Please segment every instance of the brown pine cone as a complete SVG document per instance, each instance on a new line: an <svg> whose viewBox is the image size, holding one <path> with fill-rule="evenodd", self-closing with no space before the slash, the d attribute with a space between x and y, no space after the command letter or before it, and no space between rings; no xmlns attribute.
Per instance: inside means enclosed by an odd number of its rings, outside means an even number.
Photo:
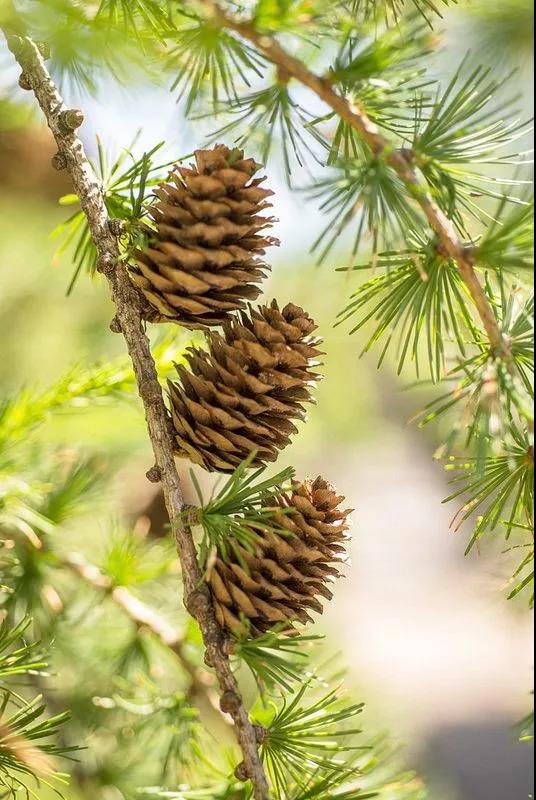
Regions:
<svg viewBox="0 0 536 800"><path fill-rule="evenodd" d="M233 554L225 561L219 554L208 570L206 578L212 595L216 616L222 628L234 635L258 636L278 625L291 634L295 622L306 623L312 622L310 611L322 613L322 606L319 597L329 600L333 597L328 584L340 575L339 566L345 559L349 510L341 510L340 505L344 498L319 476L315 481L294 482L291 491L271 501L272 505L293 511L274 515L274 526L289 533L253 531L254 544L251 551L239 544L226 550Z"/></svg>
<svg viewBox="0 0 536 800"><path fill-rule="evenodd" d="M275 221L273 217L261 216L261 211L272 206L266 199L274 193L260 186L265 178L253 178L260 166L252 159L244 159L242 151L217 144L213 149L195 151L196 166L191 168L179 166L171 173L169 183L161 185L156 192L158 200L149 210L157 229L149 232L149 244L135 253L136 266L131 268L131 277L149 304L147 317L152 321L173 321L190 328L201 328L221 325L232 311L245 308L247 302L256 299L261 290L256 284L261 282L268 267L259 257L265 254L265 247L279 244L278 240L263 233Z"/></svg>
<svg viewBox="0 0 536 800"><path fill-rule="evenodd" d="M304 404L311 401L311 384L320 379L316 371L319 340L310 336L317 327L307 313L291 303L280 311L275 299L271 305L241 313L224 324L222 335L212 332L207 335L209 351L192 348L187 355L189 369L182 365L177 367L180 383L169 382L171 406L177 453L212 471L230 472L255 451L254 465L263 465L276 459L279 451L290 443L290 437L298 430L292 420L305 418Z"/></svg>

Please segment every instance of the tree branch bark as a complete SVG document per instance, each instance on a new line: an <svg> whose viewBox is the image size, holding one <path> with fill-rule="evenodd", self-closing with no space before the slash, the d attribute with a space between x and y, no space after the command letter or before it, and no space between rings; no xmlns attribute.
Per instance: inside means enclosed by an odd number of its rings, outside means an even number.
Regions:
<svg viewBox="0 0 536 800"><path fill-rule="evenodd" d="M144 331L140 300L119 257L119 245L111 227L104 200L103 189L92 169L76 130L84 120L81 112L67 108L47 69L37 45L30 39L10 36L8 31L4 31L10 48L23 71L24 85L33 91L58 147L56 165L64 167L69 175L90 229L92 239L98 254L98 269L106 276L116 309L116 321L124 338L132 361L138 389L144 408L150 438L178 553L182 567L185 606L200 625L208 661L215 670L222 693L222 705L233 719L247 774L252 783L254 800L268 800L268 784L258 749L256 734L239 692L228 657L224 651L224 637L216 620L206 585L199 567L196 548L190 529L183 523L182 514L184 503L180 482L173 455L172 439L168 425L168 416L147 337Z"/></svg>
<svg viewBox="0 0 536 800"><path fill-rule="evenodd" d="M364 110L337 93L329 81L311 71L306 65L280 46L273 37L257 31L252 23L225 12L215 0L201 0L208 14L221 26L233 31L250 43L270 61L287 75L297 80L309 89L357 132L376 155L382 154L387 162L393 168L423 211L431 227L437 235L443 253L454 260L472 298L494 354L507 359L511 356L508 343L502 333L492 307L475 271L470 249L466 248L457 233L455 226L434 200L427 187L419 177L415 169L400 150L395 148L383 135L376 124L371 121Z"/></svg>

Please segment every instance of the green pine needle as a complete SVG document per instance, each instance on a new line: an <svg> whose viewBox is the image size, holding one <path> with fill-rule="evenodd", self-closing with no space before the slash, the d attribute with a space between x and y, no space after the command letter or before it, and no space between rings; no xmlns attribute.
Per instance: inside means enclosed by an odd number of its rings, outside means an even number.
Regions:
<svg viewBox="0 0 536 800"><path fill-rule="evenodd" d="M289 701L285 696L279 710L271 705L264 712L256 711L254 716L267 730L261 753L276 795L285 797L285 788L291 779L301 786L320 770L330 773L340 769L344 770L344 758L360 748L350 742L351 737L359 735L362 731L348 726L363 710L363 704L347 704L340 698L337 690L331 690L319 699L312 699L309 704L302 703L312 683L309 679Z"/></svg>
<svg viewBox="0 0 536 800"><path fill-rule="evenodd" d="M167 0L163 3L158 0L101 0L96 19L102 18L106 23L109 29L123 29L126 34L132 33L143 42L147 34L143 36L144 31L152 33L158 38L164 41L167 34L173 30L173 23L171 17L171 3Z"/></svg>
<svg viewBox="0 0 536 800"><path fill-rule="evenodd" d="M350 332L354 333L371 322L374 330L365 344L362 355L384 340L378 364L380 366L389 350L396 345L398 357L397 371L399 375L408 359L412 361L419 377L421 358L427 363L432 380L437 383L447 371L446 365L453 343L464 357L467 342L473 340L476 334L474 318L471 312L471 299L455 263L438 255L435 242L424 242L416 240L414 250L381 253L373 263L350 268L354 270L368 270L372 267L383 272L361 286L351 297L351 301L338 316L338 324L351 320L354 324ZM423 338L427 344L421 347Z"/></svg>
<svg viewBox="0 0 536 800"><path fill-rule="evenodd" d="M97 139L98 160L92 166L103 185L106 210L111 218L123 220L125 231L120 243L122 256L127 261L133 250L144 243L146 238L144 223L148 223L147 214L148 208L152 200L151 191L161 181L171 162L155 165L154 158L165 143L161 142L137 159L130 153L139 136L139 132L128 149L124 150L114 162L110 165L101 141ZM67 290L67 295L71 293L81 273L85 271L94 275L97 264L97 253L91 237L86 217L82 210L78 208L66 221L59 224L52 233L53 238L61 238L61 243L56 253L57 258L68 253L74 265L74 272ZM59 199L60 204L65 206L78 205L77 195L67 195Z"/></svg>
<svg viewBox="0 0 536 800"><path fill-rule="evenodd" d="M506 200L502 200L494 219L488 227L484 236L477 246L476 250L475 259L480 266L494 270L534 270L534 202L530 202L525 206L513 208L509 213L505 213Z"/></svg>
<svg viewBox="0 0 536 800"><path fill-rule="evenodd" d="M515 154L503 151L530 133L530 127L512 114L513 100L494 105L498 89L503 82L490 77L491 70L477 67L466 77L467 59L459 67L447 88L438 96L431 112L424 106L416 111L415 128L412 145L417 157L417 162L436 198L448 215L455 219L461 231L465 232L464 212L486 223L489 217L478 198L507 199L512 202L519 202L515 196L505 195L501 187L523 185L524 181L489 174L489 167L519 166L526 164L525 153Z"/></svg>
<svg viewBox="0 0 536 800"><path fill-rule="evenodd" d="M366 147L367 157L340 162L328 177L318 180L308 192L312 197L321 201L320 209L331 218L314 243L312 250L319 250L319 261L323 261L347 229L351 230L351 256L355 256L365 239L370 239L373 253L394 248L422 228L421 216L403 183L381 156L373 156Z"/></svg>
<svg viewBox="0 0 536 800"><path fill-rule="evenodd" d="M117 532L111 536L105 552L99 564L99 568L110 581L113 586L132 587L155 580L169 573L176 561L176 553L171 542L148 542L132 531Z"/></svg>
<svg viewBox="0 0 536 800"><path fill-rule="evenodd" d="M6 679L34 672L42 671L47 665L39 652L39 643L27 642L24 636L32 624L30 617L26 617L13 627L5 618L0 625L0 688L5 692L7 688Z"/></svg>
<svg viewBox="0 0 536 800"><path fill-rule="evenodd" d="M448 502L463 497L464 503L455 516L453 522L456 530L475 514L479 514L477 524L467 550L468 553L480 538L488 532L493 532L500 525L505 527L507 539L517 525L526 525L532 530L534 526L534 459L532 438L527 431L517 429L511 425L504 453L496 456L490 455L481 463L477 463L475 459L468 459L451 457L447 469L457 473L450 483L457 488L443 502Z"/></svg>
<svg viewBox="0 0 536 800"><path fill-rule="evenodd" d="M429 55L435 43L435 39L421 17L415 15L406 17L399 26L379 32L356 25L345 36L340 50L330 71L330 79L341 86L345 92L359 91L364 87L374 85L374 81L388 83L394 80L398 82L402 76L407 81L408 72L413 75L422 75L424 71L421 65Z"/></svg>
<svg viewBox="0 0 536 800"><path fill-rule="evenodd" d="M347 5L352 14L361 14L366 19L370 18L376 22L382 21L387 25L397 23L403 17L406 6L405 0L348 0ZM457 4L458 0L414 0L410 0L413 6L419 14L421 14L428 24L431 25L434 17L443 17L442 11L449 6Z"/></svg>
<svg viewBox="0 0 536 800"><path fill-rule="evenodd" d="M530 526L523 526L521 525L513 526L526 532L530 538L529 543L519 545L509 550L520 549L524 550L525 554L522 560L514 573L512 580L514 587L508 596L508 599L513 599L526 590L530 591L529 602L530 608L534 608L534 583L535 579L534 558L535 554L534 543L534 524Z"/></svg>
<svg viewBox="0 0 536 800"><path fill-rule="evenodd" d="M185 100L185 114L189 115L196 104L203 100L211 103L216 112L223 102L236 102L239 96L239 84L249 87L253 76L262 77L263 73L264 60L256 51L231 34L217 25L203 19L185 17L184 22L180 24L170 39L169 68L177 74L171 88L172 91L178 90L178 100Z"/></svg>
<svg viewBox="0 0 536 800"><path fill-rule="evenodd" d="M289 182L295 162L300 166L306 165L310 158L318 160L313 148L314 139L308 129L312 116L305 111L293 97L286 82L279 82L226 103L222 110L235 117L210 136L211 141L220 141L232 135L237 146L241 148L248 146L264 165L274 150L282 156L285 174Z"/></svg>
<svg viewBox="0 0 536 800"><path fill-rule="evenodd" d="M524 299L524 292L514 287L508 290L503 280L499 277L499 297L495 295L488 281L486 288L495 309L502 332L510 347L510 357L507 361L489 354L489 342L484 339L474 341L477 353L461 362L446 376L445 381L453 384L453 388L427 404L417 417L421 426L437 420L443 415L457 412L447 440L447 448L450 453L461 433L480 464L487 454L490 444L497 455L502 449L503 443L508 437L513 415L531 425L534 417L533 405L534 393L533 383L534 373L534 296Z"/></svg>
<svg viewBox="0 0 536 800"><path fill-rule="evenodd" d="M244 636L239 637L234 644L234 655L249 667L261 692L278 688L293 693L297 684L302 683L304 679L304 672L310 655L308 651L311 645L322 641L324 637L316 635L300 635L290 637L284 633L283 629L277 627L259 637L251 638Z"/></svg>
<svg viewBox="0 0 536 800"><path fill-rule="evenodd" d="M182 692L167 693L149 677L139 674L134 683L122 678L118 680L118 690L110 697L98 698L97 704L115 717L115 723L119 729L127 728L132 731L137 752L149 753L159 770L158 780L174 783L178 781L184 767L192 767L197 761L200 731L199 711L193 707Z"/></svg>
<svg viewBox="0 0 536 800"><path fill-rule="evenodd" d="M293 468L288 468L270 478L258 481L264 469L251 471L250 466L256 456L253 452L250 457L237 468L220 489L216 487L214 495L205 503L198 483L192 471L192 479L197 491L201 508L197 512L196 520L203 528L203 537L199 555L202 568L206 566L211 554L218 552L225 561L235 551L235 545L239 545L251 550L259 532L274 529L273 517L275 513L284 513L280 506L274 509L273 502L287 487L294 474ZM190 513L187 509L184 519L188 520Z"/></svg>

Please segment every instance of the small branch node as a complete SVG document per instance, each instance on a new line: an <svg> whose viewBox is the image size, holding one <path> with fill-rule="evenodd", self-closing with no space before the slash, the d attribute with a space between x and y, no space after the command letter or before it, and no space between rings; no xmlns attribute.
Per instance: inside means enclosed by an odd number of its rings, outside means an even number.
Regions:
<svg viewBox="0 0 536 800"><path fill-rule="evenodd" d="M241 762L237 767L234 774L236 779L241 782L245 782L249 780L249 773L245 763Z"/></svg>
<svg viewBox="0 0 536 800"><path fill-rule="evenodd" d="M115 259L109 254L103 254L98 259L96 268L98 272L103 274L106 276L110 274L114 270L116 263Z"/></svg>
<svg viewBox="0 0 536 800"><path fill-rule="evenodd" d="M110 231L115 237L119 238L124 235L125 231L125 224L123 220L118 218L112 218L108 220L108 227Z"/></svg>
<svg viewBox="0 0 536 800"><path fill-rule="evenodd" d="M236 644L231 638L227 637L223 640L221 649L224 655L228 657L236 654Z"/></svg>
<svg viewBox="0 0 536 800"><path fill-rule="evenodd" d="M278 65L276 70L277 80L280 85L286 86L291 80L292 76L288 70L282 65Z"/></svg>
<svg viewBox="0 0 536 800"><path fill-rule="evenodd" d="M159 384L155 385L154 381L141 379L138 384L139 394L147 403L153 405L159 403L161 399L161 393Z"/></svg>
<svg viewBox="0 0 536 800"><path fill-rule="evenodd" d="M258 725L254 725L253 727L257 743L261 745L266 741L268 732L267 729L262 726Z"/></svg>
<svg viewBox="0 0 536 800"><path fill-rule="evenodd" d="M220 708L223 713L232 715L237 713L241 707L242 704L241 699L235 691L225 691L220 698Z"/></svg>
<svg viewBox="0 0 536 800"><path fill-rule="evenodd" d="M78 129L84 123L84 115L82 111L78 109L68 109L61 112L59 116L59 127L66 133L70 133Z"/></svg>
<svg viewBox="0 0 536 800"><path fill-rule="evenodd" d="M122 329L120 321L117 315L115 315L111 321L109 327L110 331L114 333L118 333L118 334L122 332Z"/></svg>
<svg viewBox="0 0 536 800"><path fill-rule="evenodd" d="M157 465L153 465L146 473L146 477L148 481L155 484L161 482L162 474L160 469Z"/></svg>
<svg viewBox="0 0 536 800"><path fill-rule="evenodd" d="M477 249L473 244L468 244L463 247L463 257L466 261L472 265L475 263Z"/></svg>
<svg viewBox="0 0 536 800"><path fill-rule="evenodd" d="M194 527L201 524L202 511L199 507L185 503L181 517L183 524L189 527Z"/></svg>
<svg viewBox="0 0 536 800"><path fill-rule="evenodd" d="M25 72L22 72L19 78L18 83L20 88L27 91L31 91L33 87L31 81L29 74Z"/></svg>
<svg viewBox="0 0 536 800"><path fill-rule="evenodd" d="M199 589L190 594L187 600L186 604L189 611L196 619L205 614L209 607L210 601L207 592Z"/></svg>
<svg viewBox="0 0 536 800"><path fill-rule="evenodd" d="M62 153L58 151L57 153L52 156L51 161L52 166L55 170L60 171L65 170L68 165L66 156Z"/></svg>

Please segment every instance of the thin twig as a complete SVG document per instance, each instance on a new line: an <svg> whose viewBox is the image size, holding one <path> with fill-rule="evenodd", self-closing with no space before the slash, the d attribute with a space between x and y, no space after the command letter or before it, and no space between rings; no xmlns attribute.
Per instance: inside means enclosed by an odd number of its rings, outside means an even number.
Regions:
<svg viewBox="0 0 536 800"><path fill-rule="evenodd" d="M467 248L459 238L454 224L441 209L432 197L428 188L419 177L414 167L402 151L396 148L382 134L377 125L370 120L364 109L338 94L329 81L313 72L301 61L282 48L272 36L257 31L254 24L226 12L213 0L202 0L208 14L221 26L233 31L256 47L272 64L307 87L332 109L339 117L350 125L370 147L375 155L383 155L387 163L394 169L424 213L431 227L437 235L443 253L454 260L472 298L489 340L493 353L497 356L509 359L511 354L507 341L503 335L492 307L474 268L471 248Z"/></svg>
<svg viewBox="0 0 536 800"><path fill-rule="evenodd" d="M31 39L11 36L5 31L9 46L23 71L25 85L31 87L58 146L58 164L66 169L85 215L98 256L98 268L107 278L116 310L115 320L124 338L132 361L138 389L143 403L149 435L182 568L185 606L199 624L205 645L207 660L215 670L222 693L222 706L232 717L247 773L252 783L254 800L268 800L268 784L258 749L256 734L243 702L224 647L225 642L222 631L216 620L206 585L199 567L196 548L190 529L183 522L182 514L184 503L180 481L173 455L173 448L167 413L148 339L144 331L140 299L130 280L125 265L120 261L118 241L110 226L101 184L94 174L76 130L83 120L81 112L67 108L47 69L38 47Z"/></svg>

